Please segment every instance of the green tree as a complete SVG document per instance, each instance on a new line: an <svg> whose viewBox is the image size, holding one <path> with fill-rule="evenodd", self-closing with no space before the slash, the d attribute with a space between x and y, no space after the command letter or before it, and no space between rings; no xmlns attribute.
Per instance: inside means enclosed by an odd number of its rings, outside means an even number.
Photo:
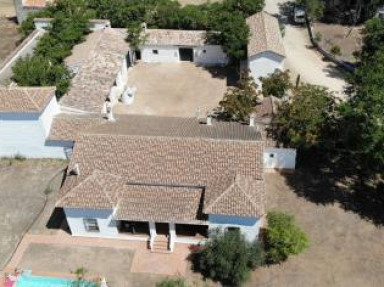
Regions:
<svg viewBox="0 0 384 287"><path fill-rule="evenodd" d="M308 149L314 147L318 147L326 143L327 133L328 128L333 122L335 115L335 101L332 93L323 87L307 84L303 84L293 91L293 97L291 101L283 103L279 109L277 114L272 123L271 132L276 139L287 146L297 148Z"/></svg>
<svg viewBox="0 0 384 287"><path fill-rule="evenodd" d="M262 11L265 5L265 1L263 0L223 0L223 5L225 10L231 12L240 12L245 16L243 17L248 17L258 12Z"/></svg>
<svg viewBox="0 0 384 287"><path fill-rule="evenodd" d="M56 85L56 90L58 98L59 97L66 93L69 87L70 83L70 76L68 71L64 65L60 64L56 65L52 65L49 59L39 56L32 57L28 57L18 60L13 68L13 80L17 82L21 86L51 86Z"/></svg>
<svg viewBox="0 0 384 287"><path fill-rule="evenodd" d="M268 77L261 77L260 80L262 83L262 92L264 96L274 96L280 98L284 97L286 94L286 92L292 88L290 74L289 70L282 71L278 70L277 70L273 73L268 75Z"/></svg>
<svg viewBox="0 0 384 287"><path fill-rule="evenodd" d="M364 61L373 56L377 51L383 47L384 43L384 19L380 18L374 18L366 23L362 33L364 38L363 41L363 46L361 54L361 60Z"/></svg>
<svg viewBox="0 0 384 287"><path fill-rule="evenodd" d="M222 282L224 285L235 286L239 286L247 280L250 271L263 264L263 255L262 250L259 244L255 242L251 243L246 240L244 236L238 231L230 231L225 233L215 232L204 246L202 250L195 253L192 255L195 270L201 272L205 277Z"/></svg>
<svg viewBox="0 0 384 287"><path fill-rule="evenodd" d="M244 17L241 13L222 12L215 15L216 14L211 15L211 22L210 24L212 32L208 34L208 39L214 43L222 45L224 50L232 61L236 66L246 55L246 48L250 34L250 31Z"/></svg>
<svg viewBox="0 0 384 287"><path fill-rule="evenodd" d="M380 171L384 166L384 105L384 82L383 78L384 68L384 48L381 48L371 57L365 61L363 61L353 76L350 80L351 85L349 92L350 98L348 102L342 104L340 108L342 119L340 126L340 133L345 140L345 146L360 163L362 169L367 173L373 170Z"/></svg>
<svg viewBox="0 0 384 287"><path fill-rule="evenodd" d="M177 278L175 279L171 278L167 278L156 284L156 287L186 287L187 285L184 279L182 278Z"/></svg>
<svg viewBox="0 0 384 287"><path fill-rule="evenodd" d="M221 110L220 116L228 120L244 121L254 112L255 108L258 103L258 95L256 90L257 86L254 81L252 77L250 77L248 72L243 72L236 88L229 88L224 97L219 103Z"/></svg>
<svg viewBox="0 0 384 287"><path fill-rule="evenodd" d="M323 15L325 6L323 0L296 0L296 2L297 4L305 6L307 15L312 18L315 19L320 19Z"/></svg>
<svg viewBox="0 0 384 287"><path fill-rule="evenodd" d="M293 215L280 212L268 212L267 217L267 226L265 234L266 248L266 258L268 263L278 263L287 260L290 255L296 255L302 252L309 247L309 241L306 235L295 223Z"/></svg>

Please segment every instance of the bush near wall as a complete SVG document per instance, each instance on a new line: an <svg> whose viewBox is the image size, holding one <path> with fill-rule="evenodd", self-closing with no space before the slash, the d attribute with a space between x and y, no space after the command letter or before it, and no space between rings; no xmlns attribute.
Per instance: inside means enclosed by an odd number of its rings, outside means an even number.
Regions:
<svg viewBox="0 0 384 287"><path fill-rule="evenodd" d="M258 242L249 243L240 231L235 230L222 233L218 231L210 236L209 240L200 251L193 253L191 257L194 269L199 272L205 277L221 282L225 286L240 286L247 280L251 270L253 270L262 265L264 261L263 252L261 246Z"/></svg>
<svg viewBox="0 0 384 287"><path fill-rule="evenodd" d="M309 241L306 235L301 228L296 225L293 215L281 212L277 212L268 212L267 217L268 225L265 232L265 247L267 263L273 264L282 262L288 259L289 255L296 255L306 250L309 246Z"/></svg>

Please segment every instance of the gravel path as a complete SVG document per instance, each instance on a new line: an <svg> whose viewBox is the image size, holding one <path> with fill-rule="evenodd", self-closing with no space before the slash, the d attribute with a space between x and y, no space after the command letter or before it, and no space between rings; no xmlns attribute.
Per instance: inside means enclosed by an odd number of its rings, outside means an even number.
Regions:
<svg viewBox="0 0 384 287"><path fill-rule="evenodd" d="M335 68L333 64L323 61L321 55L314 50L312 50L307 31L305 28L287 24L284 41L287 56L286 63L286 68L291 70L293 76L296 77L299 73L302 80L309 83L325 86L327 87L341 97L343 97L343 93L345 85L342 73L341 73ZM266 5L265 10L272 14L279 14L279 4L289 1L283 0L266 0Z"/></svg>

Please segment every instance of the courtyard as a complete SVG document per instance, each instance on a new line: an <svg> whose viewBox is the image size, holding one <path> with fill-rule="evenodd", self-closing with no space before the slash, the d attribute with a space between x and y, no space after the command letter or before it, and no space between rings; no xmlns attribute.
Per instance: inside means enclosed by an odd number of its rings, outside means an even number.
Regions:
<svg viewBox="0 0 384 287"><path fill-rule="evenodd" d="M219 102L223 97L227 89L227 86L233 84L233 77L231 72L228 68L214 67L199 67L192 63L139 63L128 70L128 86L133 87L137 89L134 101L132 105L127 106L120 103L115 107L115 113L120 114L142 114L146 115L192 117L196 116L197 110L200 110L200 115L203 116L209 111L217 107Z"/></svg>

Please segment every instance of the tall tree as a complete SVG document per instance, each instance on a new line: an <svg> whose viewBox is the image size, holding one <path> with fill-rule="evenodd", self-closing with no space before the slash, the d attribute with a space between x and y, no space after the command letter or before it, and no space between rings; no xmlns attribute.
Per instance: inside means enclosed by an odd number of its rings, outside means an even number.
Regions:
<svg viewBox="0 0 384 287"><path fill-rule="evenodd" d="M314 147L318 147L324 143L328 127L332 122L334 117L335 105L333 94L323 87L307 84L303 84L294 91L293 99L289 102L287 101L281 105L277 115L273 121L271 132L276 139L287 146L296 148L307 149Z"/></svg>
<svg viewBox="0 0 384 287"><path fill-rule="evenodd" d="M255 83L252 77L250 77L248 72L242 73L237 87L233 88L229 88L224 97L219 103L221 110L220 116L228 120L243 121L247 119L255 110L255 108L258 103L257 85Z"/></svg>

